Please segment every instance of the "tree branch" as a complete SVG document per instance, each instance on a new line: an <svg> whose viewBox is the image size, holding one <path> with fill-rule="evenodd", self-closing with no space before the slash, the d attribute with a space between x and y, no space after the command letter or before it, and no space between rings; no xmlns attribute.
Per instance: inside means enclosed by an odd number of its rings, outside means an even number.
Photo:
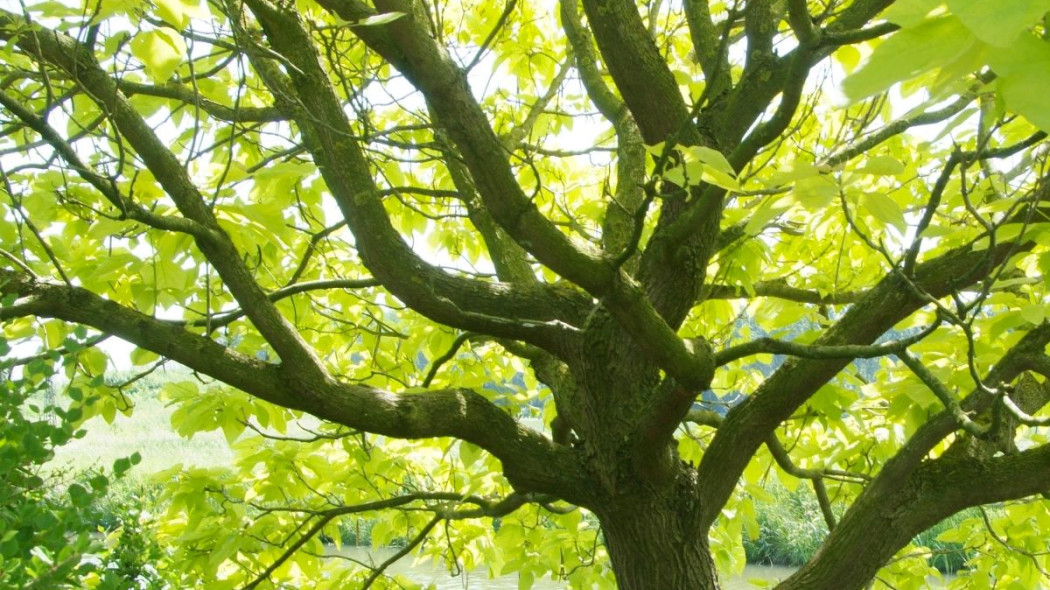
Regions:
<svg viewBox="0 0 1050 590"><path fill-rule="evenodd" d="M820 42L822 32L819 28L814 26L812 18L809 13L806 0L788 0L787 6L788 10L788 21L800 44L808 46L814 45Z"/></svg>
<svg viewBox="0 0 1050 590"><path fill-rule="evenodd" d="M940 123L961 112L976 99L976 94L969 93L962 96L950 104L936 111L925 111L913 116L900 119L891 123L872 133L852 146L838 151L824 159L824 164L832 167L836 167L862 154L868 153L875 147L887 140L913 127Z"/></svg>
<svg viewBox="0 0 1050 590"><path fill-rule="evenodd" d="M629 0L584 0L583 5L603 59L625 103L632 114L646 143L652 145L666 140L679 132L688 122L688 110L665 60L660 54L639 15L637 5ZM694 127L678 142L687 145L700 144L700 136Z"/></svg>
<svg viewBox="0 0 1050 590"><path fill-rule="evenodd" d="M607 286L612 278L612 269L599 258L597 253L580 249L538 210L515 179L503 146L474 97L465 74L438 45L408 0L382 0L376 4L380 12L401 12L407 15L381 27L383 31L361 31L360 37L390 62L425 96L431 108L435 111L470 171L479 195L492 216L522 247L555 272L593 292ZM322 6L346 18L348 3L330 0L321 2ZM260 4L263 0L253 0L252 5ZM375 29L380 27L361 27L358 29Z"/></svg>
<svg viewBox="0 0 1050 590"><path fill-rule="evenodd" d="M846 360L795 359L786 363L769 377L749 398L729 412L726 422L713 439L698 468L701 496L718 506L727 498L749 458L775 428L847 364ZM893 326L927 303L927 299L916 295L896 274L891 273L856 302L842 318L817 341L816 345L865 344L872 342ZM1034 242L1005 243L983 252L976 252L967 247L956 249L916 266L914 282L933 297L940 297L979 281L983 275L993 269L1006 257L1031 248ZM713 511L706 516L712 520L718 515Z"/></svg>
<svg viewBox="0 0 1050 590"><path fill-rule="evenodd" d="M99 65L89 51L71 37L37 26L32 34L12 38L11 30L17 30L22 18L0 10L0 39L11 40L32 59L58 68L83 88L107 115L150 170L183 215L206 230L194 234L196 245L213 265L255 326L284 362L299 369L304 379L324 379L324 373L318 358L288 321L282 317L256 282L227 233L222 229L202 196L179 161L128 102L115 83Z"/></svg>
<svg viewBox="0 0 1050 590"><path fill-rule="evenodd" d="M1026 497L1046 491L1050 481L1050 444L1021 452L977 461L968 458L942 457L925 463L905 479L899 479L876 495L867 491L854 504L826 540L822 550L807 564L778 586L776 590L796 590L827 587L860 588L873 577L880 567L917 534L949 516L965 508Z"/></svg>
<svg viewBox="0 0 1050 590"><path fill-rule="evenodd" d="M906 351L901 351L897 356L935 395L945 407L960 428L975 436L983 436L988 430L988 426L982 426L975 423L963 410L960 403L939 379L917 359L912 356Z"/></svg>
<svg viewBox="0 0 1050 590"><path fill-rule="evenodd" d="M767 297L802 303L829 305L840 305L853 303L860 299L864 293L856 291L847 291L825 294L819 291L799 288L788 285L786 281L779 280L755 282L752 293L740 286L708 284L703 287L700 300L719 299L751 299L757 297Z"/></svg>
<svg viewBox="0 0 1050 590"><path fill-rule="evenodd" d="M267 296L274 303L297 294L321 290L342 289L356 289L372 287L381 285L377 279L335 279L308 281L291 284L271 292ZM198 319L190 322L182 321L171 322L177 325L188 325L209 327L213 330L223 327L246 315L244 309L236 309L207 318Z"/></svg>
<svg viewBox="0 0 1050 590"><path fill-rule="evenodd" d="M894 341L870 345L810 345L767 338L761 338L727 348L715 354L716 366L722 366L739 359L757 354L779 354L810 359L843 359L876 358L892 354L905 355L907 347L920 341L935 331L941 323L936 322L915 335Z"/></svg>
<svg viewBox="0 0 1050 590"><path fill-rule="evenodd" d="M253 61L283 108L292 111L303 132L305 142L352 232L364 263L389 291L414 309L436 321L474 331L529 341L547 347L579 320L580 306L586 299L571 290L536 284L521 285L495 284L452 276L428 264L412 251L393 227L382 203L367 161L353 134L341 102L320 65L312 40L293 12L286 12L261 0L249 0L248 4L256 14L275 50L296 67L289 79L263 61ZM372 30L380 27L358 27Z"/></svg>
<svg viewBox="0 0 1050 590"><path fill-rule="evenodd" d="M697 58L705 77L705 84L712 89L707 93L713 97L719 97L732 86L731 70L727 54L711 16L709 2L705 0L685 0L683 7L690 33L690 37Z"/></svg>
<svg viewBox="0 0 1050 590"><path fill-rule="evenodd" d="M182 217L159 215L136 203L121 193L115 181L98 174L90 167L82 162L75 150L61 135L42 118L23 106L5 92L0 92L0 104L20 120L28 127L39 134L46 143L82 178L102 194L104 198L118 210L120 216L137 221L154 228L169 231L175 231L199 237L207 236L207 229L195 221Z"/></svg>
<svg viewBox="0 0 1050 590"><path fill-rule="evenodd" d="M599 69L590 34L581 22L576 0L560 0L563 29L572 48L581 80L589 97L606 119L612 123L617 136L616 188L606 208L602 229L603 246L606 252L625 252L635 230L638 215L644 216L646 211L640 209L643 205L646 155L640 130L626 105L606 84ZM630 273L635 269L633 263L626 267Z"/></svg>
<svg viewBox="0 0 1050 590"><path fill-rule="evenodd" d="M29 316L53 318L86 325L144 348L276 405L306 412L318 417L357 430L398 438L414 439L448 436L474 443L503 461L507 477L520 489L552 494L581 505L590 490L585 471L574 453L515 421L510 415L477 392L457 387L403 395L378 388L340 383L330 379L318 382L305 381L299 371L286 366L265 363L163 321L125 307L80 288L37 281L16 272L0 269L0 294L16 296L15 304L0 309L0 321Z"/></svg>
<svg viewBox="0 0 1050 590"><path fill-rule="evenodd" d="M125 95L130 96L138 94L176 100L187 104L196 106L206 113L219 120L238 123L259 122L274 122L286 120L288 116L278 108L266 107L233 107L221 104L203 97L193 89L177 84L171 84L160 86L122 80L117 80L117 86Z"/></svg>

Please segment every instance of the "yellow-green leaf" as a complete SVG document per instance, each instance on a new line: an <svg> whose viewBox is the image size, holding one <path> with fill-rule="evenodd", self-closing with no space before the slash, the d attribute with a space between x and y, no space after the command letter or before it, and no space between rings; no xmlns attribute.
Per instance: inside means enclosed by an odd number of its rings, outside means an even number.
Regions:
<svg viewBox="0 0 1050 590"><path fill-rule="evenodd" d="M141 33L135 36L130 43L132 54L142 62L146 68L147 73L158 82L166 82L172 75L186 55L186 47L182 37L170 29L162 28Z"/></svg>
<svg viewBox="0 0 1050 590"><path fill-rule="evenodd" d="M943 16L897 32L876 48L869 58L858 71L845 79L843 88L848 97L855 101L886 90L896 83L916 76L924 72L950 63L966 51L976 42L976 38L956 17Z"/></svg>

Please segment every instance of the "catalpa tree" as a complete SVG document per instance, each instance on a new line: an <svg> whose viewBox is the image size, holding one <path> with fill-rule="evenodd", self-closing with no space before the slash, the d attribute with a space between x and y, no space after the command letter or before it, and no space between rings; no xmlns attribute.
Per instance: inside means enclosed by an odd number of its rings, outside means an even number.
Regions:
<svg viewBox="0 0 1050 590"><path fill-rule="evenodd" d="M713 589L723 573L742 566L741 538L758 534L754 505L771 482L813 488L828 530L822 549L778 589L918 588L932 571L914 536L961 509L996 504L945 535L968 548L971 566L953 587L1035 588L1047 570L1050 464L1042 411L1049 400L1046 143L1050 106L1045 90L1047 1L819 0L482 2L443 0L90 0L82 6L45 1L0 12L3 198L0 228L5 339L43 351L5 361L32 375L43 364L64 366L73 403L108 416L131 411L118 386L106 385L103 340L114 336L137 346L130 359L145 371L170 359L191 369L197 378L167 387L180 433L222 428L239 453L233 469L169 471L159 537L174 555L169 571L183 586L358 588L392 583L384 563L361 568L322 556L342 519L371 518L373 543L403 539L396 557L415 550L467 569L484 562L496 573L517 572L523 588L547 573L578 587Z"/></svg>

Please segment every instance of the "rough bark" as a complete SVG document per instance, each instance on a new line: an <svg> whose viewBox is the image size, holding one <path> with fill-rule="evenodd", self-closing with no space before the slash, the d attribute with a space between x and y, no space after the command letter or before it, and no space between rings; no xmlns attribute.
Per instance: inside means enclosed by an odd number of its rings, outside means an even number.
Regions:
<svg viewBox="0 0 1050 590"><path fill-rule="evenodd" d="M614 568L617 573L617 585L622 590L651 590L655 588L702 590L716 590L720 587L711 554L705 530L700 523L693 486L684 481L685 485L673 486L660 495L642 498L625 495L610 501L596 513L601 521L606 545Z"/></svg>

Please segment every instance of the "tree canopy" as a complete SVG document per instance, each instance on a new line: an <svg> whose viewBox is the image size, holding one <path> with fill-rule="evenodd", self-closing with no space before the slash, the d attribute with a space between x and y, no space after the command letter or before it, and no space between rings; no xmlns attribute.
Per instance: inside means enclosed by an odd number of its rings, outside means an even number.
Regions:
<svg viewBox="0 0 1050 590"><path fill-rule="evenodd" d="M63 370L76 417L133 415L103 343L113 337L135 345L129 361L145 373L174 360L196 377L165 387L181 434L221 429L239 454L231 469L174 469L161 475L169 508L158 533L172 554L170 575L186 588L398 587L383 565L368 568L322 557L339 520L369 514L374 542L404 539L399 555L417 551L458 567L518 573L522 588L551 573L578 587L709 589L743 564L742 537L756 534L755 504L770 481L813 488L829 532L821 550L778 589L919 588L932 571L915 535L966 508L996 504L997 513L967 520L946 535L970 549L969 566L951 587L1033 588L1048 579L1050 448L1047 441L1050 245L1045 131L1050 128L1048 0L744 0L497 2L457 0L89 0L24 4L0 12L3 72L0 76L0 319L12 352L3 367L31 379Z"/></svg>

